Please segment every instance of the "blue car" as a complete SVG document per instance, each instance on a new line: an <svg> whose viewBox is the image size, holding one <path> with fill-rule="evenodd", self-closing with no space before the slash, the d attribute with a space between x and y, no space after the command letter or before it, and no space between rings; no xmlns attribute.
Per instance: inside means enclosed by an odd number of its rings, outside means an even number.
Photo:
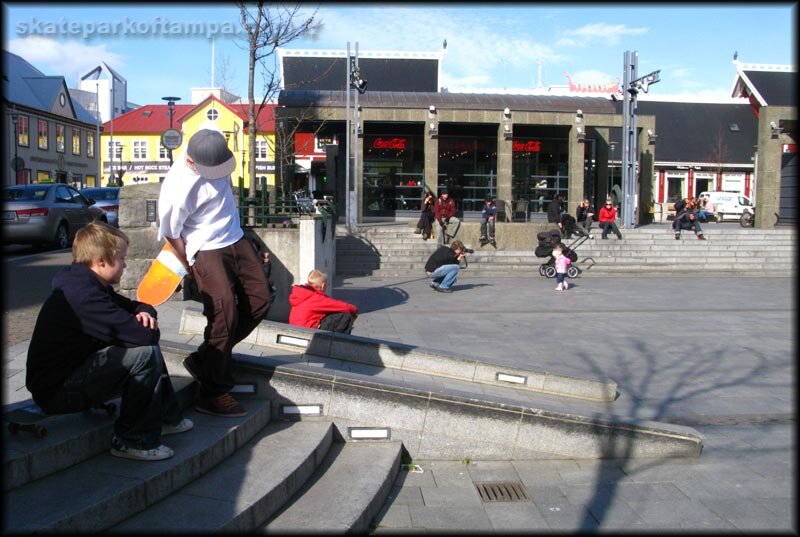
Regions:
<svg viewBox="0 0 800 537"><path fill-rule="evenodd" d="M93 206L99 208L105 212L109 224L115 227L119 227L118 218L120 187L89 187L79 190L83 195L96 201Z"/></svg>

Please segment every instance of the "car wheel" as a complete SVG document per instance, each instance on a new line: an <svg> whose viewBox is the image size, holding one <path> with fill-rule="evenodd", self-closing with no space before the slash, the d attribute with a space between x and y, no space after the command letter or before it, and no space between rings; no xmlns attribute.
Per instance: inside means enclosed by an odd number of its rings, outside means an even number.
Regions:
<svg viewBox="0 0 800 537"><path fill-rule="evenodd" d="M62 249L66 249L69 245L69 235L68 230L66 224L62 222L59 225L56 232L54 242L57 248Z"/></svg>

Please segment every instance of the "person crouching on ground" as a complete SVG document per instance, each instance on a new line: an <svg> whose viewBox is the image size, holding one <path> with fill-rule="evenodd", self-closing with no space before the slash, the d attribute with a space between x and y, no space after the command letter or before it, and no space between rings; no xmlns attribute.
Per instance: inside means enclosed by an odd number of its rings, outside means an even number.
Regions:
<svg viewBox="0 0 800 537"><path fill-rule="evenodd" d="M553 248L553 254L555 261L557 288L554 289L557 291L568 290L569 285L565 278L568 268L571 263L571 260L563 254L563 245L560 243Z"/></svg>
<svg viewBox="0 0 800 537"><path fill-rule="evenodd" d="M454 240L449 247L445 246L441 246L431 254L425 265L426 274L431 277L430 287L436 291L444 293L448 293L452 292L451 287L455 282L460 269L460 261L467 255L463 243L458 240Z"/></svg>
<svg viewBox="0 0 800 537"><path fill-rule="evenodd" d="M327 274L320 270L314 269L309 273L307 285L293 285L289 298L291 308L289 316L289 324L299 326L350 334L358 312L355 305L329 297L325 293L327 282Z"/></svg>
<svg viewBox="0 0 800 537"><path fill-rule="evenodd" d="M119 283L125 268L129 239L122 231L101 222L92 222L76 232L72 248L73 263L58 272L52 282L53 291L41 308L32 335L27 358L26 385L36 403L48 414L76 413L97 406L121 394L122 400L111 438L111 454L118 457L147 461L163 460L173 456L173 450L161 443L162 435L185 432L193 427L192 421L182 417L159 345L160 334L156 310L150 305L129 299L115 292L112 286Z"/></svg>

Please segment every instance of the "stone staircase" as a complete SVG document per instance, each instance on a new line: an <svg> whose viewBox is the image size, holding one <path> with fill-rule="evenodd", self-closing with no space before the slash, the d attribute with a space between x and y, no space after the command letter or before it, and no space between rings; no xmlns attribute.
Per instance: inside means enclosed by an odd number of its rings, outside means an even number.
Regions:
<svg viewBox="0 0 800 537"><path fill-rule="evenodd" d="M778 227L768 230L742 228L736 224L712 224L704 226L705 241L697 240L693 233L684 231L680 240L675 240L670 226L656 224L623 231L623 239L619 240L612 234L607 240L601 240L599 230L593 229L594 238L574 247L578 257L577 266L587 275L703 273L709 275L732 274L741 275L789 274L796 270L796 230L792 227ZM348 234L342 226L337 232L336 253L337 274L344 276L419 276L424 274L424 263L437 246L434 240L423 241L407 223L360 225L354 234ZM468 272L464 275L488 277L537 274L539 266L547 260L534 256L536 233L544 229L544 225L517 224L530 227L529 250L504 250L503 239L498 230L498 249L488 245L481 248L477 240L468 233L461 240L476 252L468 257ZM564 241L567 247L574 243L574 239Z"/></svg>
<svg viewBox="0 0 800 537"><path fill-rule="evenodd" d="M113 418L104 414L76 414L46 418L48 433L42 440L21 432L13 436L4 429L4 502L3 533L62 532L148 533L229 531L258 533L313 529L340 532L366 532L386 498L400 466L402 444L398 441L364 441L345 443L332 421L325 418L279 419L268 397L237 394L249 413L244 418L219 418L200 414L189 408L196 385L179 364L184 354L166 351L165 355L184 414L196 423L192 432L165 437L165 443L174 449L175 456L164 461L143 463L116 458L108 453ZM29 403L29 399L4 407L4 411Z"/></svg>

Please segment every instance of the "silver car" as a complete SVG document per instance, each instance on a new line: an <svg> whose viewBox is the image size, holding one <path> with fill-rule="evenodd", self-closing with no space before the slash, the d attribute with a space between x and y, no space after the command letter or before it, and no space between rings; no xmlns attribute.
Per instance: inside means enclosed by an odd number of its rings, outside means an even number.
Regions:
<svg viewBox="0 0 800 537"><path fill-rule="evenodd" d="M88 223L96 219L107 222L107 216L101 209L94 207L94 200L88 199L77 190L65 184L47 184L17 185L3 187L3 242L7 244L53 244L58 248L67 248L78 230Z"/></svg>
<svg viewBox="0 0 800 537"><path fill-rule="evenodd" d="M90 199L94 199L96 203L94 206L99 208L105 212L109 224L115 227L119 227L118 218L120 187L88 187L80 190L81 194Z"/></svg>

